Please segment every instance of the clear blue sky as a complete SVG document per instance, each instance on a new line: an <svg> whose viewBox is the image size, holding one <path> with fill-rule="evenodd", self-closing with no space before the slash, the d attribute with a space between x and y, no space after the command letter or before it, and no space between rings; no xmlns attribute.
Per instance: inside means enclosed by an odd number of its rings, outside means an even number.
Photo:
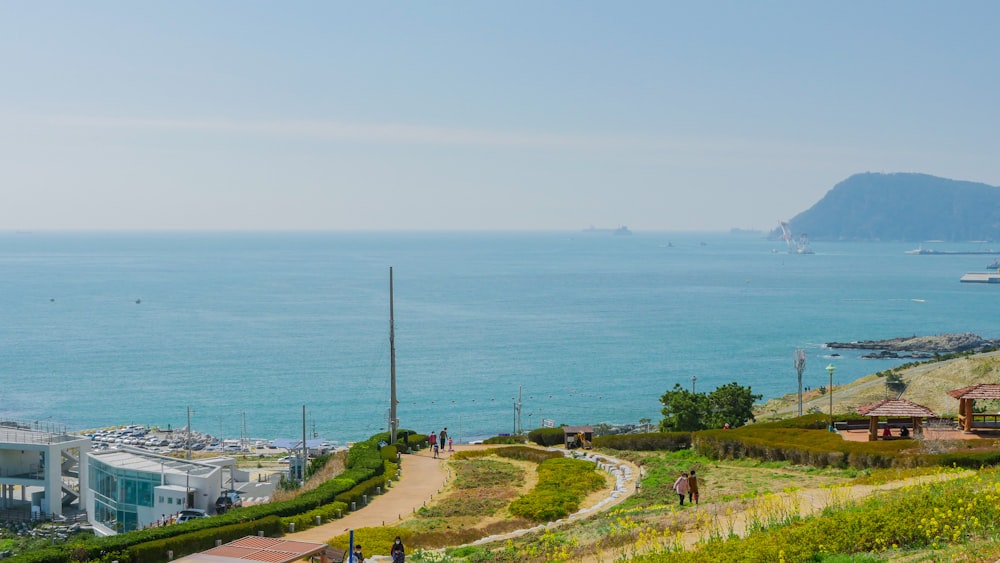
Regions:
<svg viewBox="0 0 1000 563"><path fill-rule="evenodd" d="M917 172L1000 185L1000 43L996 39L1000 3L983 1L715 2L258 2L242 1L1 2L0 11L0 229L507 230L629 226L635 230L725 230L733 227L770 229L818 201L834 184L859 171Z"/></svg>

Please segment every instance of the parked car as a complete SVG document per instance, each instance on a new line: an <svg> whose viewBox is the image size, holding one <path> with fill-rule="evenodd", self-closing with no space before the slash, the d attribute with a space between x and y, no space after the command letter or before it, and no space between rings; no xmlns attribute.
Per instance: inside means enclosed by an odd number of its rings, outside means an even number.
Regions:
<svg viewBox="0 0 1000 563"><path fill-rule="evenodd" d="M216 501L215 506L217 514L223 514L233 508L238 508L242 506L242 500L239 493L233 489L222 493Z"/></svg>
<svg viewBox="0 0 1000 563"><path fill-rule="evenodd" d="M181 523L196 519L203 518L207 518L208 514L204 510L196 509L183 509L179 514L176 521L177 523Z"/></svg>

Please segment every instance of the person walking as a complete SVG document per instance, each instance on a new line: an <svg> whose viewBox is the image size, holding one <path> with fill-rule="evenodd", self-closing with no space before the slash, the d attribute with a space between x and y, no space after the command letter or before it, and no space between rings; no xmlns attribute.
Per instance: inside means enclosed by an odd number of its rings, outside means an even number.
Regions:
<svg viewBox="0 0 1000 563"><path fill-rule="evenodd" d="M673 483L673 488L679 497L680 505L683 506L685 498L689 491L689 482L687 473L681 473L680 477Z"/></svg>
<svg viewBox="0 0 1000 563"><path fill-rule="evenodd" d="M401 540L400 536L396 536L393 544L390 550L390 554L392 558L392 563L405 563L405 550Z"/></svg>
<svg viewBox="0 0 1000 563"><path fill-rule="evenodd" d="M696 506L699 502L698 482L695 470L691 470L688 478L689 496L689 503L693 502Z"/></svg>
<svg viewBox="0 0 1000 563"><path fill-rule="evenodd" d="M441 430L439 434L439 438L438 442L441 449L443 450L447 443L447 429L446 427Z"/></svg>
<svg viewBox="0 0 1000 563"><path fill-rule="evenodd" d="M429 444L432 449L434 449L434 447L437 443L437 435L435 431L431 431L428 437Z"/></svg>
<svg viewBox="0 0 1000 563"><path fill-rule="evenodd" d="M450 436L448 439L448 451L450 452L454 452L453 445L453 440Z"/></svg>

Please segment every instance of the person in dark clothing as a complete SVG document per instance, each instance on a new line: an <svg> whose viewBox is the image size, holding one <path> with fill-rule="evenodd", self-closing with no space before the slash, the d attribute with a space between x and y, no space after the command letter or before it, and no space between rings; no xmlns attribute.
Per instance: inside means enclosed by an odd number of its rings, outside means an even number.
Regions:
<svg viewBox="0 0 1000 563"><path fill-rule="evenodd" d="M390 554L392 558L392 563L405 563L405 550L400 537L397 535L390 550Z"/></svg>
<svg viewBox="0 0 1000 563"><path fill-rule="evenodd" d="M699 497L698 484L697 478L695 472L695 470L691 470L689 474L688 481L688 490L689 502L693 502L694 504L698 504Z"/></svg>

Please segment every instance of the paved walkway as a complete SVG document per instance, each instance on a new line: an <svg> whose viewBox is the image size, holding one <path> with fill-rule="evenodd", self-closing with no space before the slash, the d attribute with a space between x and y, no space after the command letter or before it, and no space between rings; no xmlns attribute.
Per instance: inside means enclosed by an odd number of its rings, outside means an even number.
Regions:
<svg viewBox="0 0 1000 563"><path fill-rule="evenodd" d="M304 531L284 535L286 539L326 543L329 539L353 529L368 527L389 526L412 515L415 511L433 499L446 485L448 474L444 462L451 454L443 453L440 459L434 459L430 451L425 449L413 454L402 455L401 480L397 482L383 494L370 499L367 506L328 523ZM456 451L470 448L470 446L456 446Z"/></svg>

